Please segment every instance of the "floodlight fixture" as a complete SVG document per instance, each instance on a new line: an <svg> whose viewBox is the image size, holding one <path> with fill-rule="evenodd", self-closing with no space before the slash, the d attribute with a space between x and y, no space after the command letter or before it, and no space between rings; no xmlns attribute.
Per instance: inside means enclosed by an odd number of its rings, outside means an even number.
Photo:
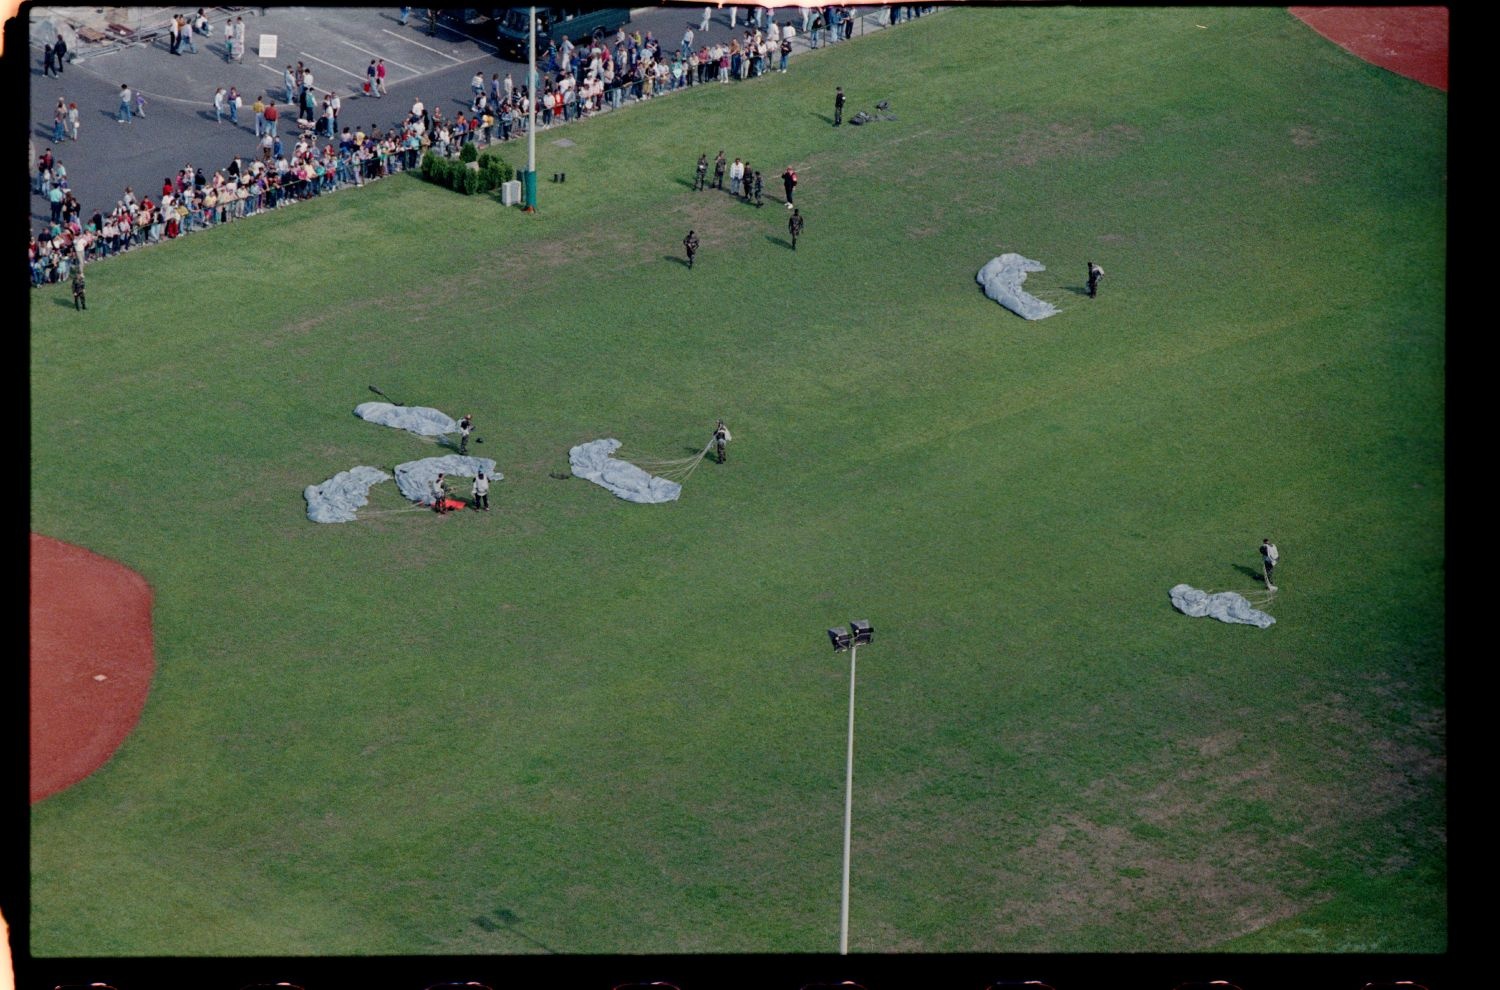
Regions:
<svg viewBox="0 0 1500 990"><path fill-rule="evenodd" d="M850 624L855 644L862 645L870 643L873 635L873 628L868 620L851 620Z"/></svg>
<svg viewBox="0 0 1500 990"><path fill-rule="evenodd" d="M827 633L835 651L843 651L849 648L851 644L855 642L854 637L845 628L840 627L836 628L828 628Z"/></svg>

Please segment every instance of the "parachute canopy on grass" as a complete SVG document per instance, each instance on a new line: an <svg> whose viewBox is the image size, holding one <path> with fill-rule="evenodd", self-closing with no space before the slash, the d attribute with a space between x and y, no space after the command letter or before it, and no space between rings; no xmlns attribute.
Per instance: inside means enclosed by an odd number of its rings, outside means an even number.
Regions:
<svg viewBox="0 0 1500 990"><path fill-rule="evenodd" d="M1046 270L1044 265L1015 253L1005 253L990 260L978 272L976 280L984 289L987 296L1019 315L1029 320L1038 320L1054 315L1059 311L1056 306L1030 295L1021 288L1028 272L1038 272Z"/></svg>
<svg viewBox="0 0 1500 990"><path fill-rule="evenodd" d="M482 470L490 481L501 481L503 476L495 470L495 463L493 459L454 454L428 458L397 465L394 470L397 484L402 495L409 500L423 504L432 504L432 484L440 472L449 477L474 477Z"/></svg>
<svg viewBox="0 0 1500 990"><path fill-rule="evenodd" d="M341 523L356 520L356 510L368 503L368 491L373 485L391 479L391 475L371 466L357 466L347 471L341 472L321 484L307 486L303 492L308 504L308 518L319 523Z"/></svg>
<svg viewBox="0 0 1500 990"><path fill-rule="evenodd" d="M414 407L396 406L390 403L373 401L359 404L354 411L355 415L367 421L400 429L422 436L440 436L459 432L457 422L439 410L428 407Z"/></svg>
<svg viewBox="0 0 1500 990"><path fill-rule="evenodd" d="M1185 614L1194 617L1209 616L1228 623L1252 624L1262 629L1275 623L1275 619L1266 613L1256 610L1244 596L1233 592L1208 593L1185 584L1180 584L1170 589L1169 593L1173 606Z"/></svg>
<svg viewBox="0 0 1500 990"><path fill-rule="evenodd" d="M615 459L611 455L623 445L617 439L600 439L570 448L569 457L572 474L604 487L621 499L638 503L652 504L678 500L682 484L659 477L654 477L636 465Z"/></svg>

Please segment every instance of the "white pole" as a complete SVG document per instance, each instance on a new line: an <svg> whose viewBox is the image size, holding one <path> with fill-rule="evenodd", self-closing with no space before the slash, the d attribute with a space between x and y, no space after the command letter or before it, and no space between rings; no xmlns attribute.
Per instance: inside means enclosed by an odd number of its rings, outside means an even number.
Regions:
<svg viewBox="0 0 1500 990"><path fill-rule="evenodd" d="M850 701L848 735L846 782L846 803L844 819L843 871L841 915L840 954L847 956L850 882L850 856L851 842L855 696L857 645L851 645Z"/></svg>
<svg viewBox="0 0 1500 990"><path fill-rule="evenodd" d="M529 8L529 42L528 75L529 114L528 127L528 170L535 173L535 112L537 95L536 78L536 7Z"/></svg>

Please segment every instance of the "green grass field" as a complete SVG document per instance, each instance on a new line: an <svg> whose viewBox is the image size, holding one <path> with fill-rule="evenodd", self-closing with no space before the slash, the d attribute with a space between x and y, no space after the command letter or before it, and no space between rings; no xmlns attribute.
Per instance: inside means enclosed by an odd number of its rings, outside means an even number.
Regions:
<svg viewBox="0 0 1500 990"><path fill-rule="evenodd" d="M648 105L540 136L541 212L535 217L400 177L93 267L86 316L60 286L31 294L32 528L135 566L155 587L158 676L139 728L106 768L31 810L31 951L38 956L830 952L837 946L848 666L823 629L868 617L877 639L860 655L850 945L852 952L1442 952L1447 946L1444 628L1446 95L1355 60L1275 9L959 9L794 61L791 72L742 86L706 87ZM404 403L472 413L502 474L489 516L392 513L325 527L306 520L302 489L358 464L389 466L442 451L351 415L372 382ZM728 465L703 464L669 506L632 506L579 479L555 480L573 444L612 435L626 457L681 457L701 449L719 415L735 434ZM1263 535L1283 550L1270 630L1185 618L1167 602L1171 585L1252 592ZM1004 250L1045 263L1026 285L1064 312L1028 323L984 297L974 272ZM689 188L693 162L722 148L764 170L776 200L760 210ZM789 251L776 174L796 163L806 240ZM898 120L830 128L833 86L850 92L850 113L889 98ZM1081 291L1089 257L1108 271L1098 300ZM689 226L703 241L694 271L677 262ZM389 483L373 489L370 511L406 505Z"/></svg>

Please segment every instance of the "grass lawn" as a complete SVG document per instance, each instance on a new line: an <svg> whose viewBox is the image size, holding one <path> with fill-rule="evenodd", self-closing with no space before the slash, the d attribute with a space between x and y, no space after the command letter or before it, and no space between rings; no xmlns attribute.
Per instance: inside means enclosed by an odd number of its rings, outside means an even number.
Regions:
<svg viewBox="0 0 1500 990"><path fill-rule="evenodd" d="M75 314L62 285L31 294L31 528L137 567L155 587L158 673L140 727L106 768L31 809L31 951L39 957L831 952L837 939L848 669L822 630L869 617L877 637L860 656L850 939L853 952L1442 952L1446 947L1444 516L1446 96L1352 59L1278 9L958 9L796 60L787 75L684 93L540 138L541 209L535 218L402 176L91 268L88 314ZM443 451L351 415L372 382L401 402L472 414L501 473L488 516L406 513L392 483L376 487L361 522L320 527L306 520L302 489L358 464L386 467ZM565 472L570 445L615 436L623 457L682 457L701 449L719 415L734 433L728 465L702 464L675 504L632 506ZM1172 584L1253 593L1262 536L1283 551L1269 630L1183 617L1167 601ZM984 297L974 272L1005 250L1046 263L1026 285L1063 312L1026 322ZM765 172L771 201L761 210L689 186L696 157L722 148ZM796 164L805 237L792 253L775 179ZM829 127L834 85L851 94L847 115L889 98L896 121ZM1108 272L1096 301L1082 292L1088 258ZM688 227L703 241L692 272L678 261Z"/></svg>

